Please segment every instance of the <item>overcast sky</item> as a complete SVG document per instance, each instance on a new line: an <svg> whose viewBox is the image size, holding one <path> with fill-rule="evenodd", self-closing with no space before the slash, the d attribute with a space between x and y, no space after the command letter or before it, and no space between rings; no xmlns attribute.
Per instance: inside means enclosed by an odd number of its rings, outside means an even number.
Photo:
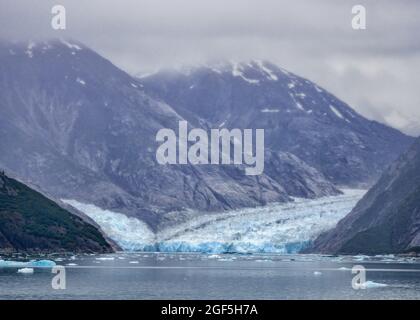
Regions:
<svg viewBox="0 0 420 320"><path fill-rule="evenodd" d="M310 79L335 94L365 116L391 125L413 135L420 135L420 1L372 0L367 1L331 0L284 1L280 0L95 0L84 1L79 0L0 0L0 37L11 40L53 37L68 37L81 41L106 57L118 66L131 73L150 72L157 68L199 63L209 60L229 59L234 60L267 59L288 70ZM67 31L54 31L51 27L51 7L56 4L64 5L67 12ZM356 31L351 28L351 7L362 3L367 9L367 30Z"/></svg>

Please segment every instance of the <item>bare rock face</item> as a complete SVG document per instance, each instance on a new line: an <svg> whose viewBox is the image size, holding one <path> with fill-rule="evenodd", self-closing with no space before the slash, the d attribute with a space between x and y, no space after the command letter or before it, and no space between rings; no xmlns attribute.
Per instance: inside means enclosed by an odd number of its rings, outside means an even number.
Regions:
<svg viewBox="0 0 420 320"><path fill-rule="evenodd" d="M389 253L400 253L410 251L420 251L420 139L417 139L411 148L388 168L377 183L369 191L346 217L340 221L334 229L320 236L309 251L315 252L353 254L358 253L372 254Z"/></svg>
<svg viewBox="0 0 420 320"><path fill-rule="evenodd" d="M277 201L291 201L290 196L315 197L340 193L333 183L358 183L373 179L381 169L409 143L410 139L397 131L364 119L340 101L317 86L272 65L254 66L247 71L226 74L207 70L199 72L197 77L174 77L174 81L159 77L136 79L116 67L110 62L82 44L72 41L53 40L46 43L0 43L0 166L57 198L73 199L140 218L155 229L168 212L188 210L219 211L243 207L254 207ZM246 177L243 166L226 166L158 165L155 154L158 144L155 139L157 131L162 128L176 129L181 120L187 120L191 126L206 129L221 127L232 128L265 128L267 161L263 175ZM247 78L262 77L257 87ZM194 84L199 90L191 96L190 89ZM167 87L168 92L161 90L161 86Z"/></svg>
<svg viewBox="0 0 420 320"><path fill-rule="evenodd" d="M320 172L329 180L338 185L371 185L377 180L384 169L404 151L408 148L413 139L393 129L374 121L367 120L329 92L310 81L287 71L271 63L263 61L252 61L245 63L218 63L195 67L173 70L164 70L151 75L140 77L139 81L147 92L171 105L177 113L188 119L198 116L212 127L241 128L265 128L266 146L275 151L289 152Z"/></svg>

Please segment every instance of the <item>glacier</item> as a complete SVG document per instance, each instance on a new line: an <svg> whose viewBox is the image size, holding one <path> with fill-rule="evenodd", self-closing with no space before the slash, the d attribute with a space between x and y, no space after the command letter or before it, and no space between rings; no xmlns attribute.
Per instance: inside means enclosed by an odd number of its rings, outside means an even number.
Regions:
<svg viewBox="0 0 420 320"><path fill-rule="evenodd" d="M133 217L128 217L124 214L103 209L91 204L87 204L69 199L61 200L81 211L94 220L110 238L114 240L125 251L187 252L198 252L215 254L224 253L297 253L309 245L320 233L334 227L338 221L351 211L359 199L365 194L367 190L355 189L344 189L342 195L310 199L294 198L294 201L286 203L274 203L262 207L241 209L221 213L205 214L197 214L187 222L180 223L155 232L144 222Z"/></svg>

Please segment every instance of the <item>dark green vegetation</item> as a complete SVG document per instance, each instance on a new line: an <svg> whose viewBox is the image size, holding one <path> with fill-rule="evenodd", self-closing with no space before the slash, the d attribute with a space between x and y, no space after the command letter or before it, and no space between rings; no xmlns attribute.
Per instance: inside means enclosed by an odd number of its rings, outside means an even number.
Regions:
<svg viewBox="0 0 420 320"><path fill-rule="evenodd" d="M112 249L100 232L93 226L84 221L79 217L72 214L59 206L54 202L23 184L6 176L3 172L0 172L0 252L57 252L61 251L82 252L111 252Z"/></svg>

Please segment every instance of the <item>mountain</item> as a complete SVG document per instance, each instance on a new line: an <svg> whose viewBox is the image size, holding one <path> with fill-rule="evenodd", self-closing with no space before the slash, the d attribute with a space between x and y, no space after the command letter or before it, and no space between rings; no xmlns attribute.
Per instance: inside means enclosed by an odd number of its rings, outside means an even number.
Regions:
<svg viewBox="0 0 420 320"><path fill-rule="evenodd" d="M191 121L197 117L209 127L244 128L265 128L266 146L272 150L290 153L317 170L330 181L338 185L356 186L373 184L385 168L412 143L413 139L396 130L374 121L367 120L329 92L312 82L265 61L252 61L245 63L217 63L195 67L162 70L152 74L139 76L139 80L146 92L170 105L178 114Z"/></svg>
<svg viewBox="0 0 420 320"><path fill-rule="evenodd" d="M330 231L321 235L316 240L311 251L316 252L351 254L360 253L372 254L389 253L400 253L410 251L420 251L420 137L415 142L409 150L405 153L386 170L380 179L359 202L353 210Z"/></svg>
<svg viewBox="0 0 420 320"><path fill-rule="evenodd" d="M93 226L80 218L60 207L56 203L18 181L8 177L2 172L0 172L0 251L5 252L60 252L64 251L79 252L112 252L112 248L97 229Z"/></svg>
<svg viewBox="0 0 420 320"><path fill-rule="evenodd" d="M254 207L273 202L291 201L291 196L311 197L338 194L339 190L318 170L294 154L281 150L266 150L267 156L266 173L258 176L245 176L243 166L219 165L159 165L156 160L156 133L163 128L177 130L179 121L188 120L190 127L208 128L209 123L202 121L200 111L197 115L180 113L168 103L150 96L139 81L118 68L92 50L77 41L53 40L42 42L16 43L0 42L0 165L18 177L59 199L72 199L139 218L156 228L168 212L195 210L204 211L220 211L244 207ZM204 109L211 101L204 104L197 99L197 106Z"/></svg>

